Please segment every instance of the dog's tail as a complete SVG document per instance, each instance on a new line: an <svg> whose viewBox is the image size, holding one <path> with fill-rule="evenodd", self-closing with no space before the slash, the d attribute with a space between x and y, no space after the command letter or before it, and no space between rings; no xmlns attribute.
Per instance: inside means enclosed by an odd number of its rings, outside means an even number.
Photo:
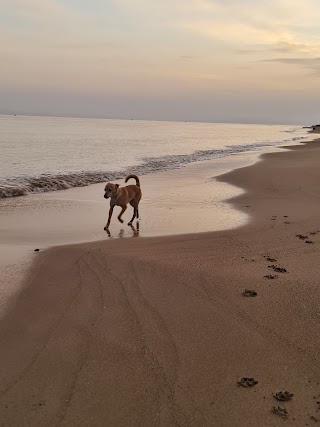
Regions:
<svg viewBox="0 0 320 427"><path fill-rule="evenodd" d="M132 178L136 180L136 185L140 187L140 181L137 175L133 174L128 175L125 179L125 183L130 179Z"/></svg>

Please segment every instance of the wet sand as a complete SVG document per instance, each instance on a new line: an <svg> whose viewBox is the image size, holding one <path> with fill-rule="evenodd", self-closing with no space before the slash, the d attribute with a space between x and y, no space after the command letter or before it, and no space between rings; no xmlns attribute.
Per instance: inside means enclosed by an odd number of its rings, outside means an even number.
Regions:
<svg viewBox="0 0 320 427"><path fill-rule="evenodd" d="M118 239L58 247L39 252L24 286L0 324L0 417L2 425L136 425L169 425L274 426L282 425L284 416L294 426L313 425L320 417L319 275L320 235L320 139L278 153L264 154L260 162L228 173L218 178L246 191L229 202L240 211L250 216L251 221L235 229L206 233L133 239ZM280 391L289 393L280 395L290 401L279 401L273 396Z"/></svg>
<svg viewBox="0 0 320 427"><path fill-rule="evenodd" d="M257 158L257 153L245 153L240 155L191 164L181 169L157 173L141 177L143 193L143 198L140 208L140 216L139 229L126 226L132 214L129 208L124 215L125 224L121 225L116 218L120 208L116 207L110 228L111 236L103 230L107 220L109 204L103 197L104 182L84 187L21 197L0 200L0 317L6 307L9 298L21 288L26 271L36 256L34 249L43 250L52 246L102 240L111 238L126 237L168 235L212 231L233 228L245 223L248 219L248 214L239 212L225 202L225 199L241 193L242 190L225 183L217 183L214 177L232 169L254 163ZM116 181L123 186L123 181Z"/></svg>

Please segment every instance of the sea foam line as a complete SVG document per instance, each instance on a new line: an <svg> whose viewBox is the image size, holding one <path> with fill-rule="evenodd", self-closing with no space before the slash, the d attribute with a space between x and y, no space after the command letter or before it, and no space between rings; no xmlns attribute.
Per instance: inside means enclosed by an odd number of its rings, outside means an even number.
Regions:
<svg viewBox="0 0 320 427"><path fill-rule="evenodd" d="M159 157L146 158L142 159L142 164L126 168L124 171L84 171L61 174L42 174L38 176L30 177L16 177L10 178L0 181L0 198L14 197L37 193L68 189L68 188L85 186L101 182L118 180L124 177L130 173L134 173L141 176L146 174L180 168L190 163L218 158L250 151L256 151L264 147L279 145L286 142L306 139L306 137L296 137L280 142L268 142L245 145L240 145L228 146L224 149L200 150L194 152L190 154L168 155Z"/></svg>

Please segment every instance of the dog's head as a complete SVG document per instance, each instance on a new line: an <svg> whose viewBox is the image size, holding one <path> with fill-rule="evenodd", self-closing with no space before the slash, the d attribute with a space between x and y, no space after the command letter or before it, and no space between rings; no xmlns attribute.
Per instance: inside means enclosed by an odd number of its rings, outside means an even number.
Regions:
<svg viewBox="0 0 320 427"><path fill-rule="evenodd" d="M107 183L104 190L105 191L104 198L109 199L107 198L112 197L116 196L119 188L119 184Z"/></svg>

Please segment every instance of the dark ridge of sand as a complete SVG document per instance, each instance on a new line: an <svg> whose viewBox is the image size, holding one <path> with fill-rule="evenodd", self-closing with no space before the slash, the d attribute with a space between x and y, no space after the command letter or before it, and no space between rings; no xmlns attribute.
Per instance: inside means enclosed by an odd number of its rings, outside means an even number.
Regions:
<svg viewBox="0 0 320 427"><path fill-rule="evenodd" d="M229 202L252 216L249 224L235 230L199 234L139 239L124 239L52 248L39 254L22 291L0 324L0 419L3 426L52 426L56 425L79 426L148 426L152 425L269 426L283 425L283 419L295 426L313 425L320 417L320 288L319 284L320 266L320 139L281 152L263 155L261 161L251 166L233 171L219 178L245 189L246 193ZM243 297L245 290L257 292L253 298Z"/></svg>

